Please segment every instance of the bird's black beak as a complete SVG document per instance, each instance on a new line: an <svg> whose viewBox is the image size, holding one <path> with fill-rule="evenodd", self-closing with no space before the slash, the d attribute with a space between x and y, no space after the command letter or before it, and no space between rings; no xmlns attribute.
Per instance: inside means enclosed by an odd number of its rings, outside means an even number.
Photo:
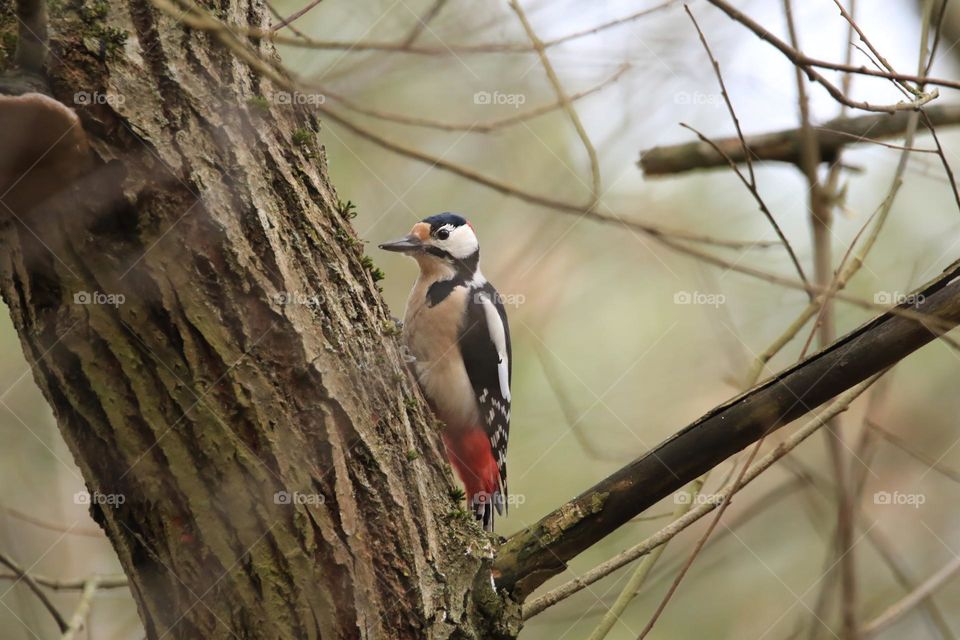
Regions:
<svg viewBox="0 0 960 640"><path fill-rule="evenodd" d="M422 250L424 245L420 238L415 235L411 234L400 239L379 245L379 249L396 252L410 252Z"/></svg>

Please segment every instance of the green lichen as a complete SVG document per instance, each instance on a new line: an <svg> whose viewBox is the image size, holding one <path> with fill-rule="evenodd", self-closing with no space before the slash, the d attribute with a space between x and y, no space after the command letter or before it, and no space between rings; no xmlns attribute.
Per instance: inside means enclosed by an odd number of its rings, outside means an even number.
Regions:
<svg viewBox="0 0 960 640"><path fill-rule="evenodd" d="M385 274L381 269L375 266L372 260L369 256L363 256L361 259L361 263L364 268L369 271L373 282L377 282L385 278Z"/></svg>
<svg viewBox="0 0 960 640"><path fill-rule="evenodd" d="M381 327L383 335L388 336L397 336L401 334L402 330L398 323L392 320L387 321L383 322Z"/></svg>
<svg viewBox="0 0 960 640"><path fill-rule="evenodd" d="M609 492L600 492L593 495L591 498L589 509L589 514L594 514L600 512L603 508L607 499L609 496Z"/></svg>
<svg viewBox="0 0 960 640"><path fill-rule="evenodd" d="M268 113L270 108L269 101L263 96L256 95L247 98L246 103L249 108L262 113Z"/></svg>
<svg viewBox="0 0 960 640"><path fill-rule="evenodd" d="M463 507L458 507L450 510L446 515L450 521L455 521L459 520L462 521L467 522L471 520L471 514Z"/></svg>
<svg viewBox="0 0 960 640"><path fill-rule="evenodd" d="M359 244L359 241L345 228L342 227L337 229L335 236L339 243L345 246L353 247Z"/></svg>
<svg viewBox="0 0 960 640"><path fill-rule="evenodd" d="M348 219L352 219L356 217L357 214L356 205L349 200L345 203L338 199L337 202L336 209L340 215Z"/></svg>
<svg viewBox="0 0 960 640"><path fill-rule="evenodd" d="M417 451L412 449L407 452L406 457L408 461L413 461L419 458L421 454Z"/></svg>
<svg viewBox="0 0 960 640"><path fill-rule="evenodd" d="M80 5L79 16L84 26L83 33L84 37L92 39L99 43L99 48L109 58L117 56L125 47L129 34L123 29L113 26L107 25L106 21L110 10L110 3L106 0L95 0Z"/></svg>
<svg viewBox="0 0 960 640"><path fill-rule="evenodd" d="M18 34L17 20L15 16L12 2L4 4L0 11L0 67L6 68L10 66L16 49Z"/></svg>
<svg viewBox="0 0 960 640"><path fill-rule="evenodd" d="M299 146L306 146L312 142L314 138L314 133L306 129L301 128L294 131L291 138L294 145Z"/></svg>

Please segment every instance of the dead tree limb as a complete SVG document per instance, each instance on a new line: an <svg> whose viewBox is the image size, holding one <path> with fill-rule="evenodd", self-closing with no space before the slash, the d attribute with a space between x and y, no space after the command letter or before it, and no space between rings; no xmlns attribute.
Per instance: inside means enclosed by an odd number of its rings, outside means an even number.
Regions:
<svg viewBox="0 0 960 640"><path fill-rule="evenodd" d="M745 393L722 404L636 460L510 538L499 550L493 567L498 586L509 590L520 601L544 582L565 569L565 563L650 506L765 435L785 425L874 374L885 369L936 338L938 334L923 323L888 312L872 320L813 355ZM951 265L941 276L915 292L913 309L956 327L960 320L960 260Z"/></svg>
<svg viewBox="0 0 960 640"><path fill-rule="evenodd" d="M842 149L850 145L873 142L905 135L911 112L904 111L892 115L882 114L837 118L812 129L821 150L821 162L832 163ZM638 163L646 176L670 175L698 169L722 168L728 166L728 160L710 145L701 141L654 148L642 152ZM800 127L745 137L753 160L782 162L801 165L802 133ZM960 104L928 106L924 110L934 126L945 126L960 124ZM739 137L734 136L713 141L733 162L744 163L746 159Z"/></svg>

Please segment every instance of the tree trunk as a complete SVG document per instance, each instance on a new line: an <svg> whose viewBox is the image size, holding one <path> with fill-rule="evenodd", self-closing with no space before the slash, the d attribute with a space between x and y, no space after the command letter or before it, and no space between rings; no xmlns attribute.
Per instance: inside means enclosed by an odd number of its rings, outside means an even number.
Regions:
<svg viewBox="0 0 960 640"><path fill-rule="evenodd" d="M517 634L518 609L499 600L489 586L491 545L451 495L453 487L429 413L406 373L372 269L330 184L316 121L304 108L269 99L275 90L207 34L187 30L144 0L86 0L59 3L52 10L46 80L53 98L75 108L81 124L70 129L72 115L41 96L0 97L0 201L0 287L33 372L88 483L93 517L106 531L127 574L148 638L338 638L505 637ZM238 0L212 8L226 22L267 27L265 6L257 0ZM1 9L0 31L16 30L11 10ZM19 86L7 68L6 94Z"/></svg>

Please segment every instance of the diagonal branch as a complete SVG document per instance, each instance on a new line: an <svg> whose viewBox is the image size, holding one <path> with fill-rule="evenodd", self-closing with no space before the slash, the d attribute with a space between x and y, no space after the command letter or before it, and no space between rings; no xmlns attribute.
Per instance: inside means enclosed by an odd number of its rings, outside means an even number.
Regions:
<svg viewBox="0 0 960 640"><path fill-rule="evenodd" d="M864 637L872 637L899 619L922 602L960 571L960 556L956 556L931 576L915 590L891 606L871 621L864 625L862 632Z"/></svg>
<svg viewBox="0 0 960 640"><path fill-rule="evenodd" d="M358 113L382 120L406 125L424 127L444 131L465 131L469 133L487 133L543 115L561 108L565 105L559 101L542 105L511 115L487 121L465 122L446 122L410 115L382 111L352 100L341 94L335 93L324 87L320 87L322 93L325 97L335 100L349 110ZM589 88L570 95L569 101L574 102L597 92L619 80L630 67L630 64L623 64L612 74L605 79Z"/></svg>
<svg viewBox="0 0 960 640"><path fill-rule="evenodd" d="M30 574L12 559L0 552L0 564L4 565L10 569L16 576L18 582L22 581L30 591L32 591L41 602L44 607L54 619L61 632L65 632L68 627L67 623L63 617Z"/></svg>
<svg viewBox="0 0 960 640"><path fill-rule="evenodd" d="M727 486L708 500L702 501L695 507L643 541L591 569L574 579L524 605L523 616L525 620L532 617L644 555L659 547L714 510L719 506L728 502L745 487L823 426L826 420L846 410L851 402L872 384L872 378L845 392L820 413L752 465L736 485Z"/></svg>
<svg viewBox="0 0 960 640"><path fill-rule="evenodd" d="M890 79L900 80L917 78L918 84L926 82L934 83L934 79L925 79L886 72L872 72L868 68L829 63L809 58L773 34L758 23L734 7L724 0L707 0L713 5L750 30L756 35L776 48L795 65L803 69L810 80L819 83L838 102L849 107L867 111L893 113L903 110L916 110L937 97L940 93L936 90L918 96L914 101L885 105L877 105L864 101L853 100L815 69L815 67L873 75Z"/></svg>
<svg viewBox="0 0 960 640"><path fill-rule="evenodd" d="M545 49L545 44L536 34L518 0L510 0L510 7L516 14L533 46L537 53L549 81L557 97L582 143L589 159L591 170L591 178L592 196L590 209L594 209L598 204L602 193L599 160L595 149L582 123L550 61Z"/></svg>
<svg viewBox="0 0 960 640"><path fill-rule="evenodd" d="M887 311L826 348L749 391L717 407L652 450L509 539L500 549L493 566L496 582L521 601L546 580L564 570L567 562L639 513L745 447L900 360L938 337L926 324ZM953 327L960 323L960 260L910 298L919 301L913 311L937 317L939 323Z"/></svg>

